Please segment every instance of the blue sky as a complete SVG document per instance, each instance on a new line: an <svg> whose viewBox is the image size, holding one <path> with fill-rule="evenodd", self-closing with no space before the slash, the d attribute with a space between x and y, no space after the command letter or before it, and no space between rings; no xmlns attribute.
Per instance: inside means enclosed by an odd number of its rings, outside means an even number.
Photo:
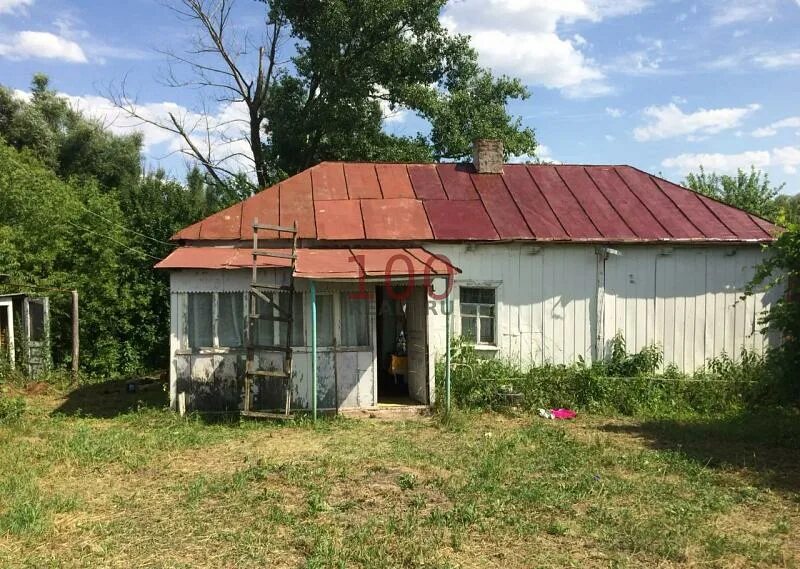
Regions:
<svg viewBox="0 0 800 569"><path fill-rule="evenodd" d="M452 31L470 34L483 64L499 72L519 77L530 87L531 98L512 105L511 110L537 131L542 158L569 163L628 163L678 180L702 163L710 170L728 172L753 164L769 172L774 182L785 183L787 194L800 190L800 0L736 0L722 1L644 0L452 0L440 17ZM190 42L192 29L158 1L0 0L0 83L25 92L35 71L47 72L55 88L71 98L74 104L121 131L136 127L145 131L148 164L161 165L180 176L185 166L177 139L152 127L137 126L112 109L103 96L124 78L147 116L163 117L166 110L178 110L191 119L198 103L198 92L169 88L160 79L166 60L159 50L181 50ZM260 3L240 0L235 13L238 29L258 33ZM386 129L411 134L425 126L409 112L387 117ZM238 112L223 105L211 108L220 126Z"/></svg>

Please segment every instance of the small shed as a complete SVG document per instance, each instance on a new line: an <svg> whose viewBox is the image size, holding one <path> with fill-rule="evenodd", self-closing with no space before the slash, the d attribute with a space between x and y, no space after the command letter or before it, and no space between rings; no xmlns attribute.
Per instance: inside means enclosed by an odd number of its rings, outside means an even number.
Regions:
<svg viewBox="0 0 800 569"><path fill-rule="evenodd" d="M46 369L50 360L49 309L49 298L41 296L33 296L22 292L14 293L0 294L0 362L7 362L12 367L23 369L30 376L36 376Z"/></svg>

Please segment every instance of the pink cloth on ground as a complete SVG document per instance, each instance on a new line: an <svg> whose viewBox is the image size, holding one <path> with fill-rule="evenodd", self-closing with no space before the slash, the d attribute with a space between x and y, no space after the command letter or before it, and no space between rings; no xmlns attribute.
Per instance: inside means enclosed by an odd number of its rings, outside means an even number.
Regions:
<svg viewBox="0 0 800 569"><path fill-rule="evenodd" d="M576 412L569 409L560 408L558 409L552 409L551 412L554 419L572 419L576 417Z"/></svg>

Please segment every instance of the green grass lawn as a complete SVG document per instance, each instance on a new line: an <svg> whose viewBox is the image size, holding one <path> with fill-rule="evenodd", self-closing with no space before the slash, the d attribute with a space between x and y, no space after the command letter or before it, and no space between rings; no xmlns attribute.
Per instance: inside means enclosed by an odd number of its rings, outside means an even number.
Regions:
<svg viewBox="0 0 800 569"><path fill-rule="evenodd" d="M213 424L197 419L182 419L160 408L164 394L158 390L131 395L111 385L59 396L51 392L26 395L27 409L21 418L0 424L0 567L551 567L666 566L797 566L800 556L800 417L791 413L722 419L640 421L581 416L572 423L554 423L533 416L458 415L446 425L433 419L404 422L339 420L283 425L256 422Z"/></svg>

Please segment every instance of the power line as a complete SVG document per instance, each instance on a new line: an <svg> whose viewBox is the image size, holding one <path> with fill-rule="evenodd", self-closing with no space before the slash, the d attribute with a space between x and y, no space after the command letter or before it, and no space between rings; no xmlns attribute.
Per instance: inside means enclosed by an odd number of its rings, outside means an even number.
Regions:
<svg viewBox="0 0 800 569"><path fill-rule="evenodd" d="M78 229L94 234L109 240L128 250L150 258L159 261L163 260L161 258L151 255L145 252L131 247L106 235L104 235L90 229L82 227L70 221L71 220L64 219L64 221Z"/></svg>
<svg viewBox="0 0 800 569"><path fill-rule="evenodd" d="M121 224L113 221L89 209L82 204L79 203L80 207L86 211L109 223L117 226L125 230L150 240L156 243L167 245L172 247L176 247L176 244L163 241L149 236L145 234L139 232Z"/></svg>

